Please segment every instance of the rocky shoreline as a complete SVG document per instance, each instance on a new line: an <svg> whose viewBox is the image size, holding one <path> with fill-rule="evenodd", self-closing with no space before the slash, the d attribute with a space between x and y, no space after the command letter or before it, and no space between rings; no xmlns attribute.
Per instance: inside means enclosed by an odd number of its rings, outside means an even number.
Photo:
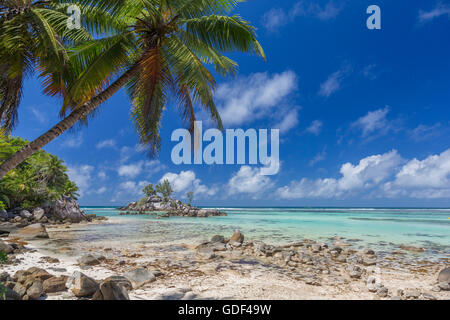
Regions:
<svg viewBox="0 0 450 320"><path fill-rule="evenodd" d="M40 207L35 208L32 210L28 210L20 208L16 208L8 212L5 210L0 211L0 236L3 234L8 234L27 227L38 224L44 225L61 224L82 223L91 222L97 220L105 220L108 218L91 214L88 215L79 208L77 201L69 197L64 197L53 202L49 202Z"/></svg>
<svg viewBox="0 0 450 320"><path fill-rule="evenodd" d="M74 246L66 248L58 247L57 254L45 255L34 247L14 237L1 241L0 245L8 251L8 262L1 267L0 278L4 292L9 299L83 299L102 300L155 299L361 299L426 300L450 299L450 270L448 260L433 262L419 259L405 260L400 253L385 257L369 248L357 249L338 236L329 243L322 243L306 239L284 245L272 245L259 241L248 241L241 232L235 231L230 238L219 235L201 243L164 246L137 244L128 244L124 247L114 246L83 245L77 253ZM50 237L64 226L57 225L49 228ZM405 253L415 247L404 247ZM419 251L412 250L413 254L420 255Z"/></svg>
<svg viewBox="0 0 450 320"><path fill-rule="evenodd" d="M187 217L201 217L203 218L215 216L226 216L226 213L216 209L201 209L184 203L179 200L171 199L165 199L156 195L147 198L142 202L132 202L125 207L117 208L121 211L119 215L132 215L149 214L158 212L162 212L164 214L157 216L160 217L180 216Z"/></svg>

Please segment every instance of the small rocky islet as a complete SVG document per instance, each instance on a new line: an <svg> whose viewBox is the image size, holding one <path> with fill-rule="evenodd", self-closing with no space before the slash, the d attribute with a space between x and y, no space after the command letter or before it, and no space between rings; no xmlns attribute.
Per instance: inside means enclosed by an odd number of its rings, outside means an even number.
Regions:
<svg viewBox="0 0 450 320"><path fill-rule="evenodd" d="M0 272L0 290L6 299L44 299L48 298L106 300L126 300L142 297L152 299L193 299L218 298L212 293L218 290L230 290L223 288L229 281L224 276L232 277L231 287L241 286L242 279L255 279L251 286L270 289L270 285L257 280L259 276L275 281L277 285L287 284L294 288L298 286L305 292L311 291L323 298L340 298L344 293L361 298L404 300L433 300L450 298L450 269L447 262L433 263L419 260L414 264L400 260L394 265L390 259L381 258L379 254L370 248L357 250L338 236L329 243L322 243L307 239L284 245L272 245L259 241L248 241L240 231L236 230L229 239L219 234L197 245L183 245L156 247L137 245L124 248L98 247L84 248L85 253L79 257L68 272L68 266L55 257L41 256L39 262L40 266L21 269L22 255L36 249L28 249L26 243L20 242L16 238L5 241L0 240L0 248L8 253L9 261L5 266L15 266L13 273ZM403 287L396 277L400 268L406 278L426 278L427 282L417 286ZM189 289L183 284L190 283ZM198 279L199 285L194 285ZM208 281L212 282L205 287Z"/></svg>
<svg viewBox="0 0 450 320"><path fill-rule="evenodd" d="M189 204L184 204L182 201L153 195L144 199L146 201L132 202L124 207L118 208L121 212L118 214L123 215L137 215L146 214L163 213L157 216L160 217L168 217L172 216L191 217L196 217L203 218L217 216L226 216L226 213L216 209L203 209L192 206Z"/></svg>

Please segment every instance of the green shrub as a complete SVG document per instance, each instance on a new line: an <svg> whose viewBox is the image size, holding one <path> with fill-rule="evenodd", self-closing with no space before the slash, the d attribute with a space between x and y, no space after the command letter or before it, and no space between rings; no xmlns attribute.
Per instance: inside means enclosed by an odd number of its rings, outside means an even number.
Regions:
<svg viewBox="0 0 450 320"><path fill-rule="evenodd" d="M2 210L6 210L6 205L2 202L4 201L0 201L0 212Z"/></svg>
<svg viewBox="0 0 450 320"><path fill-rule="evenodd" d="M0 180L0 199L7 209L19 207L28 208L34 208L41 205L48 200L55 200L60 199L63 195L72 197L76 199L78 188L69 178L67 174L68 169L59 158L42 150L40 150L28 158ZM0 135L0 164L24 146L29 143L25 140L15 137Z"/></svg>
<svg viewBox="0 0 450 320"><path fill-rule="evenodd" d="M0 251L0 264L4 264L8 262L8 258L6 252L2 251Z"/></svg>

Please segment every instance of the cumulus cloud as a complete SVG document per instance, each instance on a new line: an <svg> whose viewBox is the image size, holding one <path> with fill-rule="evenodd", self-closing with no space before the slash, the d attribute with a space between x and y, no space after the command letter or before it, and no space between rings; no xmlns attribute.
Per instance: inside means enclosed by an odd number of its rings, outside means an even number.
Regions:
<svg viewBox="0 0 450 320"><path fill-rule="evenodd" d="M211 196L215 195L217 192L217 188L209 188L201 183L201 180L196 177L195 172L190 170L188 171L181 171L179 174L170 172L165 174L160 180L161 182L167 179L170 183L175 193L177 193L184 197L187 192L193 191L196 195Z"/></svg>
<svg viewBox="0 0 450 320"><path fill-rule="evenodd" d="M323 125L322 121L318 120L314 120L311 124L306 130L309 133L316 135L316 136L319 135L322 129Z"/></svg>
<svg viewBox="0 0 450 320"><path fill-rule="evenodd" d="M396 198L401 197L425 199L444 198L450 197L450 148L440 154L430 156L422 160L415 159L406 160L401 157L396 150L383 154L370 156L362 159L357 165L347 163L341 166L339 178L328 178L310 179L304 178L292 181L289 185L277 189L277 193L281 198L288 199L317 198L347 198L358 195L365 194L372 197L385 198Z"/></svg>
<svg viewBox="0 0 450 320"><path fill-rule="evenodd" d="M320 5L311 1L299 1L287 12L280 8L274 8L263 15L262 23L269 32L273 32L277 30L281 27L293 21L298 17L311 17L325 21L326 20L330 20L336 18L342 10L342 5L337 5L335 1L329 1L323 6Z"/></svg>
<svg viewBox="0 0 450 320"><path fill-rule="evenodd" d="M402 159L395 149L393 151L383 154L370 156L360 160L358 164L354 165L350 163L346 163L340 168L341 177L337 179L335 178L322 178L314 180L304 178L298 181L292 181L290 185L279 188L277 192L282 198L287 199L312 198L339 198L352 195L356 191L366 190L378 185L389 177L401 163Z"/></svg>
<svg viewBox="0 0 450 320"><path fill-rule="evenodd" d="M267 176L261 175L261 169L255 167L253 168L249 166L242 166L231 178L228 183L229 195L242 194L251 194L255 198L261 195L265 191L273 187L273 183L271 179Z"/></svg>
<svg viewBox="0 0 450 320"><path fill-rule="evenodd" d="M99 142L96 146L97 149L110 148L115 148L116 146L116 141L112 139L107 139L109 140L104 140Z"/></svg>
<svg viewBox="0 0 450 320"><path fill-rule="evenodd" d="M433 9L429 11L421 10L419 11L418 20L423 23L428 22L434 20L434 19L442 16L446 16L450 19L450 5L439 2Z"/></svg>
<svg viewBox="0 0 450 320"><path fill-rule="evenodd" d="M68 175L70 179L71 180L75 182L79 189L80 199L87 192L91 184L92 177L92 173L94 169L94 167L89 165L68 165Z"/></svg>
<svg viewBox="0 0 450 320"><path fill-rule="evenodd" d="M384 187L387 195L394 196L410 196L416 198L435 198L450 197L450 149L438 155L431 155L423 160L413 159L406 163L396 175L394 181L386 183Z"/></svg>
<svg viewBox="0 0 450 320"><path fill-rule="evenodd" d="M297 88L297 77L295 73L291 71L286 71L280 74L256 73L246 77L242 77L227 83L219 85L215 95L222 119L225 125L241 125L245 123L250 123L258 119L264 118L266 115L275 113L282 110L282 105L286 100Z"/></svg>

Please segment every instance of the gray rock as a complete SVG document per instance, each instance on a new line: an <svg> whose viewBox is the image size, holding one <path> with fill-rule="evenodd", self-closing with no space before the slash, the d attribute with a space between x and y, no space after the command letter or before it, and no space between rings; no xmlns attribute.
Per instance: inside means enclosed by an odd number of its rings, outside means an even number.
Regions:
<svg viewBox="0 0 450 320"><path fill-rule="evenodd" d="M426 300L437 300L437 298L431 294L429 293L424 292L423 294L422 292L422 298Z"/></svg>
<svg viewBox="0 0 450 320"><path fill-rule="evenodd" d="M366 248L368 249L364 249L363 252L364 254L369 255L374 255L375 253L372 249Z"/></svg>
<svg viewBox="0 0 450 320"><path fill-rule="evenodd" d="M100 296L102 300L130 300L127 290L124 286L120 284L120 281L116 281L113 279L105 279L100 285L99 293L98 291L93 299L100 300Z"/></svg>
<svg viewBox="0 0 450 320"><path fill-rule="evenodd" d="M20 283L16 283L13 289L13 291L15 291L20 297L21 299L27 292L27 288L23 285Z"/></svg>
<svg viewBox="0 0 450 320"><path fill-rule="evenodd" d="M27 219L33 217L33 216L30 212L26 210L21 210L19 216L25 219Z"/></svg>
<svg viewBox="0 0 450 320"><path fill-rule="evenodd" d="M447 267L439 272L438 279L438 283L449 283L450 285L450 267Z"/></svg>
<svg viewBox="0 0 450 320"><path fill-rule="evenodd" d="M446 291L450 291L450 284L445 282L441 282L437 284L439 285L437 286L441 289L440 290Z"/></svg>
<svg viewBox="0 0 450 320"><path fill-rule="evenodd" d="M45 213L44 209L40 208L35 208L33 211L33 216L36 221L38 221L42 219L44 217Z"/></svg>
<svg viewBox="0 0 450 320"><path fill-rule="evenodd" d="M78 259L78 262L80 266L92 266L100 264L100 260L93 256L94 255L86 254L88 255L84 255Z"/></svg>
<svg viewBox="0 0 450 320"><path fill-rule="evenodd" d="M46 231L46 230L45 226L39 223L36 223L17 230L9 234L9 238L13 239L17 239L17 238L26 240L41 239L48 239L49 237Z"/></svg>
<svg viewBox="0 0 450 320"><path fill-rule="evenodd" d="M210 260L208 259L212 259L216 256L215 255L214 251L208 248L202 248L198 250L197 251L197 255L203 259Z"/></svg>
<svg viewBox="0 0 450 320"><path fill-rule="evenodd" d="M10 277L9 273L5 272L1 272L3 273L0 273L0 282L6 282Z"/></svg>
<svg viewBox="0 0 450 320"><path fill-rule="evenodd" d="M211 242L216 243L214 242L224 243L225 241L225 240L224 236L218 235L216 235L211 238Z"/></svg>
<svg viewBox="0 0 450 320"><path fill-rule="evenodd" d="M51 203L47 203L44 208L47 216L53 219L74 222L88 221L89 220L86 214L80 209L78 204L76 200L69 197L63 196L62 198Z"/></svg>
<svg viewBox="0 0 450 320"><path fill-rule="evenodd" d="M384 298L388 296L388 289L386 288L387 287L381 286L377 288L377 292L376 290L378 296Z"/></svg>
<svg viewBox="0 0 450 320"><path fill-rule="evenodd" d="M6 287L0 283L0 291L4 291L4 296L6 299L7 300L21 300L22 297L16 292L13 290L7 287Z"/></svg>
<svg viewBox="0 0 450 320"><path fill-rule="evenodd" d="M420 292L416 289L406 289L404 292L404 296L408 299L418 299L420 296Z"/></svg>
<svg viewBox="0 0 450 320"><path fill-rule="evenodd" d="M0 241L0 252L5 252L7 254L11 253L15 250L14 249L12 246L1 240Z"/></svg>
<svg viewBox="0 0 450 320"><path fill-rule="evenodd" d="M26 295L27 295L29 299L34 300L38 299L40 297L44 294L43 286L41 281L34 281L30 288L28 288Z"/></svg>
<svg viewBox="0 0 450 320"><path fill-rule="evenodd" d="M76 297L84 297L93 295L99 288L98 283L93 279L80 272L75 271L69 279L67 280L66 285L67 288L72 290Z"/></svg>
<svg viewBox="0 0 450 320"><path fill-rule="evenodd" d="M107 278L102 282L112 282L122 286L129 291L130 291L133 289L132 284L129 279L123 276L111 276ZM152 273L155 274L155 272Z"/></svg>
<svg viewBox="0 0 450 320"><path fill-rule="evenodd" d="M148 271L147 269L142 268L138 268L125 273L124 276L128 279L129 279L134 289L138 288L148 283L152 282L156 280L156 277L153 272Z"/></svg>

